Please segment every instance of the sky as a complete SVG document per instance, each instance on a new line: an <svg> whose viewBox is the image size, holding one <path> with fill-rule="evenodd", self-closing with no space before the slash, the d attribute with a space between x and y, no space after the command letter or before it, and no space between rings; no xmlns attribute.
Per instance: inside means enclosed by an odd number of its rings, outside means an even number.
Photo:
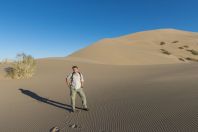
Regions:
<svg viewBox="0 0 198 132"><path fill-rule="evenodd" d="M36 58L55 57L61 57L66 56L88 46L101 39L107 38L111 38L142 31L163 28L172 28L196 32L198 31L198 7L197 9L198 0L0 0L0 60L7 58L10 59L15 59L16 54L24 52L24 53L29 54Z"/></svg>

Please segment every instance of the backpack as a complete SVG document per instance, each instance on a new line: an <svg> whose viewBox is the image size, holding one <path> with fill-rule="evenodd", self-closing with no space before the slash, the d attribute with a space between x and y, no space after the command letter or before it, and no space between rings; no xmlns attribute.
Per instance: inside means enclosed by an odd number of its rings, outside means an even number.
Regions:
<svg viewBox="0 0 198 132"><path fill-rule="evenodd" d="M73 72L71 78L71 85L73 81L73 76L75 72ZM82 79L81 74L83 73L79 72L78 72L80 75L80 81Z"/></svg>

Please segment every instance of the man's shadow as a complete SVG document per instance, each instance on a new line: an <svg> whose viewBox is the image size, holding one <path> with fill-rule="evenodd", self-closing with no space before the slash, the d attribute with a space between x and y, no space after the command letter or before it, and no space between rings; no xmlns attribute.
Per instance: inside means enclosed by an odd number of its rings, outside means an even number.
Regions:
<svg viewBox="0 0 198 132"><path fill-rule="evenodd" d="M22 92L21 93L26 95L34 99L43 103L45 103L51 105L55 107L64 109L70 112L72 111L70 110L72 110L70 105L61 103L47 98L42 97L35 93L29 90L25 90L25 89L20 88L18 89ZM78 107L77 107L75 108L82 109Z"/></svg>

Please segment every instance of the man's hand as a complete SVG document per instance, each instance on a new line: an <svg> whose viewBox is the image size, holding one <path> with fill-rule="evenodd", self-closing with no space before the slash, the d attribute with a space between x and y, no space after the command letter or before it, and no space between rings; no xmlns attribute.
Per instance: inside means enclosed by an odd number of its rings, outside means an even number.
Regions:
<svg viewBox="0 0 198 132"><path fill-rule="evenodd" d="M81 80L81 88L83 88L83 82Z"/></svg>
<svg viewBox="0 0 198 132"><path fill-rule="evenodd" d="M67 77L66 79L66 83L68 86L69 87L71 83L67 80Z"/></svg>

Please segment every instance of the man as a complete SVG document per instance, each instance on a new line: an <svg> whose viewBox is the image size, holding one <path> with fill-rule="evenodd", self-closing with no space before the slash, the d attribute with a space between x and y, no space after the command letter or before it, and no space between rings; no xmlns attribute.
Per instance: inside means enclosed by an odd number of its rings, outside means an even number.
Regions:
<svg viewBox="0 0 198 132"><path fill-rule="evenodd" d="M75 105L76 93L78 93L82 100L83 110L89 111L87 110L89 110L87 106L87 102L85 92L84 94L83 86L84 80L83 76L81 72L79 72L78 66L74 66L72 67L73 73L70 73L66 78L66 82L69 88L70 88L71 104L72 108L72 112L75 112Z"/></svg>

